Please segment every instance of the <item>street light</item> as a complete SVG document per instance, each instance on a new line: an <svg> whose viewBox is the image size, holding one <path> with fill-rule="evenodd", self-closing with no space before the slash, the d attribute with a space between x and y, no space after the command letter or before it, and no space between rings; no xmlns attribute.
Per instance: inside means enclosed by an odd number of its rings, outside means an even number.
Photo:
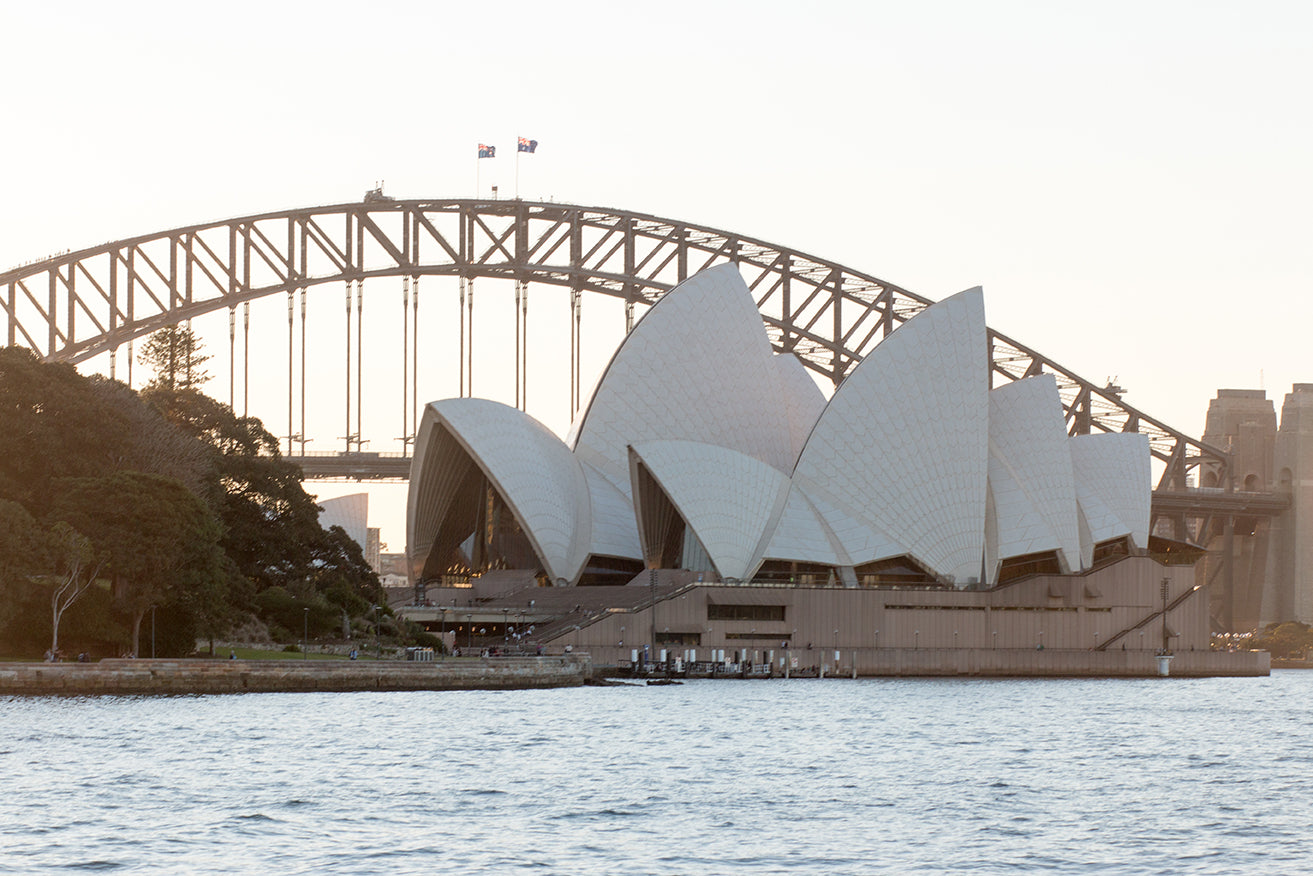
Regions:
<svg viewBox="0 0 1313 876"><path fill-rule="evenodd" d="M303 640L302 647L303 659L308 659L308 607L303 607Z"/></svg>
<svg viewBox="0 0 1313 876"><path fill-rule="evenodd" d="M508 643L508 632L507 628L508 620L509 608L503 608L502 610L504 615L503 626L503 633L504 649Z"/></svg>
<svg viewBox="0 0 1313 876"><path fill-rule="evenodd" d="M152 659L156 658L156 630L155 619L156 607L152 605L151 610L152 621L151 632L151 641Z"/></svg>

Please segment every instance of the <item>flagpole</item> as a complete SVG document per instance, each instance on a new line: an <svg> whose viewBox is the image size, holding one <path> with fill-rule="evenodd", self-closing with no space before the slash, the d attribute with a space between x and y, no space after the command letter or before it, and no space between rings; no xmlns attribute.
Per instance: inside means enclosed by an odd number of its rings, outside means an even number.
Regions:
<svg viewBox="0 0 1313 876"><path fill-rule="evenodd" d="M518 136L517 138L516 151L515 178L515 198L519 200L519 157L520 153Z"/></svg>

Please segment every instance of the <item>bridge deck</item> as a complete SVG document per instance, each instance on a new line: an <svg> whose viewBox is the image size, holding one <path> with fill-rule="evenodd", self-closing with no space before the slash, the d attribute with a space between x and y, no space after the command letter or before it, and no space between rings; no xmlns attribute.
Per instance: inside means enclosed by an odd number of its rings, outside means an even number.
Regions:
<svg viewBox="0 0 1313 876"><path fill-rule="evenodd" d="M313 480L344 479L351 480L409 480L411 457L400 453L343 453L313 453L290 455L284 458L300 466L306 479Z"/></svg>

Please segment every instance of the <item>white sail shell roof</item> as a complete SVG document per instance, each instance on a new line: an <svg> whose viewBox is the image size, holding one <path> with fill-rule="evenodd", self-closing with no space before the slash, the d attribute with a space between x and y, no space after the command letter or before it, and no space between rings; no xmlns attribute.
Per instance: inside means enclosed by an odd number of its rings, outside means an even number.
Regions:
<svg viewBox="0 0 1313 876"><path fill-rule="evenodd" d="M760 564L767 538L782 513L789 490L789 478L776 468L735 450L687 441L653 441L632 446L633 459L645 466L702 544L722 578L747 581Z"/></svg>
<svg viewBox="0 0 1313 876"><path fill-rule="evenodd" d="M359 545L363 551L367 542L369 493L356 493L318 501L321 511L319 522L325 530L335 525L341 527L347 535Z"/></svg>
<svg viewBox="0 0 1313 876"><path fill-rule="evenodd" d="M458 398L433 402L426 408L421 426L421 435L434 428L446 429L482 470L512 510L552 580L576 581L586 561L591 540L589 492L583 469L559 438L535 419L514 408L484 399ZM422 475L426 467L417 452L415 467Z"/></svg>
<svg viewBox="0 0 1313 876"><path fill-rule="evenodd" d="M777 370L781 395L789 428L791 460L790 472L826 405L826 399L820 388L808 373L801 360L791 352L772 356Z"/></svg>
<svg viewBox="0 0 1313 876"><path fill-rule="evenodd" d="M1147 548L1150 517L1151 489L1150 453L1147 436L1136 433L1105 433L1075 436L1068 439L1076 485L1078 502L1089 530L1091 544L1128 535L1136 547Z"/></svg>
<svg viewBox="0 0 1313 876"><path fill-rule="evenodd" d="M794 561L836 566L847 566L852 565L838 538L824 521L814 504L799 486L793 483L782 514L764 555L764 559Z"/></svg>
<svg viewBox="0 0 1313 876"><path fill-rule="evenodd" d="M796 355L773 353L753 297L733 265L722 265L687 280L658 301L622 343L564 443L527 415L507 406L476 399L449 399L429 405L420 427L412 473L408 538L412 557L449 550L470 525L468 501L480 472L497 487L552 579L577 582L589 555L644 559L635 502L653 483L633 476L641 463L662 495L644 514L679 513L722 578L747 580L765 559L834 566L843 580L855 585L855 568L902 555L934 574L964 584L982 575L991 584L1003 559L1056 550L1069 568L1088 567L1095 543L1129 534L1138 547L1147 546L1150 492L1148 439L1135 433L1067 438L1056 380L1046 374L989 390L989 361L982 292L974 288L930 306L889 335L856 366L828 401Z"/></svg>
<svg viewBox="0 0 1313 876"><path fill-rule="evenodd" d="M885 535L927 568L963 581L979 577L983 561L988 453L987 349L982 294L977 287L928 307L880 343L845 379L826 406L799 459L794 477L811 499L828 498L841 510L857 515L867 532ZM892 556L872 539L830 523L855 565Z"/></svg>
<svg viewBox="0 0 1313 876"><path fill-rule="evenodd" d="M735 267L727 264L703 271L670 291L640 320L619 348L572 432L573 448L580 460L595 467L627 495L630 489L627 447L634 443L657 440L689 440L731 449L788 472L793 463L788 420L781 405L777 367L754 300Z"/></svg>
<svg viewBox="0 0 1313 876"><path fill-rule="evenodd" d="M1054 375L1046 374L1003 385L989 392L989 482L997 529L990 555L996 560L1058 550L1068 571L1081 568L1080 537L1077 522L1075 481L1060 397Z"/></svg>
<svg viewBox="0 0 1313 876"><path fill-rule="evenodd" d="M642 555L634 509L629 497L590 464L582 463L592 511L590 554L640 560Z"/></svg>

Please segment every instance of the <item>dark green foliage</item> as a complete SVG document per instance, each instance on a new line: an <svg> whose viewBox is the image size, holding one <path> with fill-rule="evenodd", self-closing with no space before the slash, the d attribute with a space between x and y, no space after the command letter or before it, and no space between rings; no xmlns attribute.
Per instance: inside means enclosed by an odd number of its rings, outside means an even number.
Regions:
<svg viewBox="0 0 1313 876"><path fill-rule="evenodd" d="M1313 632L1308 624L1291 621L1290 622L1270 624L1253 639L1250 647L1261 650L1267 650L1276 658L1304 658L1313 653Z"/></svg>
<svg viewBox="0 0 1313 876"><path fill-rule="evenodd" d="M138 361L153 367L156 373L147 388L162 388L168 390L197 390L211 378L203 366L211 357L202 352L202 344L187 325L172 325L157 331L148 338L138 355Z"/></svg>
<svg viewBox="0 0 1313 876"><path fill-rule="evenodd" d="M39 569L40 561L41 531L35 519L21 504L0 497L0 588L24 581Z"/></svg>
<svg viewBox="0 0 1313 876"><path fill-rule="evenodd" d="M65 616L60 624L60 648L69 658L85 651L97 657L116 657L126 652L130 638L129 620L113 605L108 585L91 588ZM7 609L6 617L0 618L0 656L33 658L42 655L51 644L50 586L36 579L6 586L0 605Z"/></svg>
<svg viewBox="0 0 1313 876"><path fill-rule="evenodd" d="M327 636L334 636L340 624L340 610L329 603L318 594L296 596L281 587L274 586L261 592L254 599L261 616L268 623L271 634L277 642L301 641L307 627L310 639Z"/></svg>
<svg viewBox="0 0 1313 876"><path fill-rule="evenodd" d="M19 501L36 517L43 516L49 483L55 478L100 475L117 468L129 454L130 428L124 413L98 396L91 383L66 363L44 363L28 350L15 347L0 348L0 497Z"/></svg>
<svg viewBox="0 0 1313 876"><path fill-rule="evenodd" d="M64 479L55 483L56 495L51 517L65 521L92 540L98 554L105 558L118 604L133 618L133 652L140 655L139 626L146 611L189 591L226 586L225 569L219 544L221 530L210 509L176 480L137 472L117 472L107 477Z"/></svg>
<svg viewBox="0 0 1313 876"><path fill-rule="evenodd" d="M131 650L149 654L149 612L154 608L157 655L188 654L197 636L214 640L255 611L286 641L298 641L308 620L311 637L338 637L346 626L372 623L372 606L383 600L381 585L356 544L339 529L325 531L318 523L319 508L303 488L300 468L282 458L277 441L256 418L237 417L230 408L198 392L206 356L183 328L146 345L158 376L141 395L122 384L96 376L84 378L69 365L46 363L22 348L0 348L0 650L35 657L50 645L51 599L61 568L67 580L73 545L86 575L100 569L100 580L70 605L59 627L61 651L93 649L99 656Z"/></svg>

